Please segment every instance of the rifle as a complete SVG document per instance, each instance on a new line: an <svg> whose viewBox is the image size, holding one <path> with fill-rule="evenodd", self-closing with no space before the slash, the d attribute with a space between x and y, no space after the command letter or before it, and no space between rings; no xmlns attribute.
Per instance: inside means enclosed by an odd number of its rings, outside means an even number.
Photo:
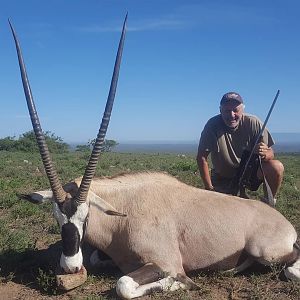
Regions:
<svg viewBox="0 0 300 300"><path fill-rule="evenodd" d="M274 199L269 185L266 180L261 164L261 157L254 153L256 145L261 141L263 132L264 132L267 123L274 107L280 92L280 90L278 90L270 108L266 118L260 131L252 148L251 152L245 150L241 159L240 165L235 176L231 182L231 194L236 195L241 194L239 195L244 195L244 191L246 187L249 187L249 180L251 175L253 171L253 166L258 160L263 176L268 195L268 204L275 206Z"/></svg>

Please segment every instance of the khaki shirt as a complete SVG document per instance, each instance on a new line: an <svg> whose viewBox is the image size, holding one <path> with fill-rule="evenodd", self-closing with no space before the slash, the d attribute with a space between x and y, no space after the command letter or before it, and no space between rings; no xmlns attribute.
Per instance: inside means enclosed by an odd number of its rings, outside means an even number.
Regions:
<svg viewBox="0 0 300 300"><path fill-rule="evenodd" d="M263 125L261 121L256 117L244 113L236 129L231 129L225 125L220 114L219 115L212 117L206 124L201 134L198 148L198 152L206 151L211 153L211 158L214 172L223 177L230 178L234 177L238 168L242 154L245 149L251 151L253 146L255 143L258 135ZM265 129L262 136L262 141L270 148L274 143L273 139L267 129Z"/></svg>

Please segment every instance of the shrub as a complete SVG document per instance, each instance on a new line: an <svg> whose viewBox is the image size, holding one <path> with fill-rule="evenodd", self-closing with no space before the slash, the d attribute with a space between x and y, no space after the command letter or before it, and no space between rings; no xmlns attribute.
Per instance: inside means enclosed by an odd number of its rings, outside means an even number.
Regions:
<svg viewBox="0 0 300 300"><path fill-rule="evenodd" d="M33 131L28 131L19 136L18 140L14 137L6 137L0 140L0 150L10 151L35 152L39 152L38 147L35 135ZM63 153L68 152L69 148L67 144L63 142L61 138L52 133L48 131L44 133L46 141L48 147L50 152L55 153Z"/></svg>

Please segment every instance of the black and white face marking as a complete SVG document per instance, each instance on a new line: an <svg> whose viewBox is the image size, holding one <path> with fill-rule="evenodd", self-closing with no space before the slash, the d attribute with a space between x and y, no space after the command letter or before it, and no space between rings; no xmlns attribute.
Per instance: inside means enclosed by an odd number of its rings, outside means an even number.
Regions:
<svg viewBox="0 0 300 300"><path fill-rule="evenodd" d="M80 244L82 240L84 231L83 229L88 213L88 205L85 203L80 204L77 208L74 214L69 218L60 209L57 203L54 203L54 215L60 226L63 245L63 252L60 259L60 265L66 273L76 273L81 269L83 262L82 252L81 251Z"/></svg>
<svg viewBox="0 0 300 300"><path fill-rule="evenodd" d="M74 256L77 252L78 254L80 243L80 236L77 228L73 223L69 222L62 226L61 234L63 246L63 252L65 256Z"/></svg>

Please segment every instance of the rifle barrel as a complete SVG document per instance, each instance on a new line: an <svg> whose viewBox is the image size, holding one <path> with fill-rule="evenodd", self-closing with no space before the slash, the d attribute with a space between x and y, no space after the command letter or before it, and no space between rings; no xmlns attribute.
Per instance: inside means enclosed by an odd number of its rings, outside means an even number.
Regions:
<svg viewBox="0 0 300 300"><path fill-rule="evenodd" d="M280 90L278 90L270 108L266 118L260 131L258 135L254 145L252 148L251 152L243 170L242 174L239 181L239 186L241 185L242 181L248 166L251 159L253 155L255 150L255 146L258 144L261 137L265 129L267 123L274 107L280 92Z"/></svg>

